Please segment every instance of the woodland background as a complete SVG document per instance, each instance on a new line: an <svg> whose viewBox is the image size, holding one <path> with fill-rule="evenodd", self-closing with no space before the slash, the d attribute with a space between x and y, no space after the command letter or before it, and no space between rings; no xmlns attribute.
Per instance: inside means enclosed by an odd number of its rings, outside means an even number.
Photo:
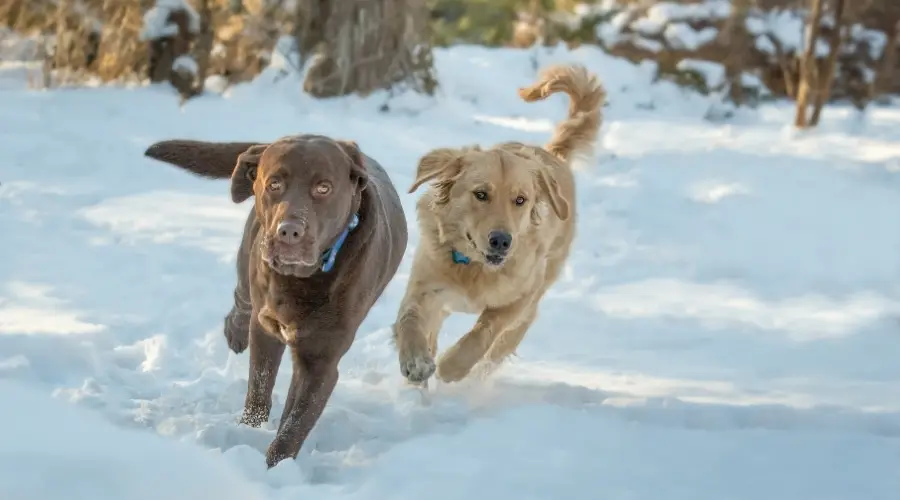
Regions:
<svg viewBox="0 0 900 500"><path fill-rule="evenodd" d="M169 82L184 99L252 79L267 67L275 52L281 53L302 76L304 92L322 98L387 89L432 94L441 86L432 68L432 48L457 44L526 48L560 44L593 44L636 63L654 61L658 78L670 79L705 94L717 94L732 106L752 106L765 99L788 99L796 102L795 126L816 126L823 106L835 100L850 101L859 109L885 102L900 92L900 0L613 0L591 1L557 0L0 0L0 58L33 63L32 84L35 88L110 83Z"/></svg>

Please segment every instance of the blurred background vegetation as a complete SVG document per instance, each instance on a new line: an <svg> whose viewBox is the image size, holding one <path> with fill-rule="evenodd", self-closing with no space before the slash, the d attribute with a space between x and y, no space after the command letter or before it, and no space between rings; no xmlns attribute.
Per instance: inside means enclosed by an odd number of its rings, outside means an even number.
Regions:
<svg viewBox="0 0 900 500"><path fill-rule="evenodd" d="M819 41L831 50L812 52L810 68L826 71L833 65L834 79L827 79L827 99L848 99L859 107L900 91L900 68L895 51L900 40L900 0L639 0L0 0L0 39L6 54L15 47L16 57L40 66L33 85L43 87L102 82L170 82L184 98L252 79L264 71L303 71L303 90L321 98L353 93L366 94L379 89L411 88L417 92L432 93L441 85L433 67L432 48L461 44L519 48L561 44L576 47L587 43L634 62L653 61L658 75L701 92L718 93L738 106L769 98L794 98L800 86L804 44L790 41L802 38L801 28L816 2L824 3L824 15L817 19ZM795 34L784 35L786 20L800 20ZM840 4L840 16L827 17Z"/></svg>

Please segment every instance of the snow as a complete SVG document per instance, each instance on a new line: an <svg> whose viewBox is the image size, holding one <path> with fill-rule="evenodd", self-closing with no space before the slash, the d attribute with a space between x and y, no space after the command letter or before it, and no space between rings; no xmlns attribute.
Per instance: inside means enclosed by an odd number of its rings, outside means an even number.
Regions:
<svg viewBox="0 0 900 500"><path fill-rule="evenodd" d="M757 13L753 16L748 16L745 25L750 33L757 36L756 41L756 46L758 50L772 55L776 54L775 47L770 39L763 35L769 34L780 43L784 54L801 53L805 44L804 36L806 19L798 11L775 9L767 12ZM821 38L816 41L815 53L817 57L826 57L830 50L827 42Z"/></svg>
<svg viewBox="0 0 900 500"><path fill-rule="evenodd" d="M695 59L683 59L676 64L676 69L683 71L692 71L697 73L703 77L703 80L709 88L715 88L724 83L725 79L725 68L722 64L713 62Z"/></svg>
<svg viewBox="0 0 900 500"><path fill-rule="evenodd" d="M204 83L204 87L205 91L217 94L223 94L229 86L229 82L227 78L221 75L211 75L206 78Z"/></svg>
<svg viewBox="0 0 900 500"><path fill-rule="evenodd" d="M387 102L384 94L317 101L299 92L299 80L267 71L254 82L189 100L182 108L168 85L33 92L0 73L0 332L0 498L138 500L215 498L241 500L428 498L699 500L894 500L900 485L900 258L896 215L900 209L900 108L870 108L863 119L849 106L828 106L819 129L801 134L791 131L792 107L777 102L737 112L729 122L712 123L703 119L713 100L656 79L653 64L632 65L586 46L575 50L455 48L434 51L442 87L435 100L406 93ZM230 354L220 332L234 284L234 254L249 204L231 204L226 181L203 180L141 156L146 145L164 138L267 140L300 131L353 139L391 171L411 223L410 245L400 271L368 316L342 366L338 388L298 458L266 471L263 454L278 422L254 430L237 424L246 390L247 356ZM413 210L417 194L406 194L418 158L430 148L507 140L546 141L567 107L563 96L532 104L521 103L514 89L533 81L535 54L540 67L555 61L582 61L601 76L610 92L599 159L578 172L578 235L567 269L541 305L541 314L514 359L488 379L414 390L401 382L390 331L419 237ZM447 321L440 345L447 347L474 323L473 316L456 316ZM280 415L290 370L286 361L276 385L274 415Z"/></svg>
<svg viewBox="0 0 900 500"><path fill-rule="evenodd" d="M698 31L693 29L688 23L674 23L667 25L663 33L669 45L674 48L693 51L714 41L718 34L718 29L711 27L707 27Z"/></svg>
<svg viewBox="0 0 900 500"><path fill-rule="evenodd" d="M660 24L664 24L676 21L699 20L718 20L725 19L730 15L731 9L731 5L729 0L707 0L696 3L684 3L662 2L652 5L647 11L647 18L654 20Z"/></svg>
<svg viewBox="0 0 900 500"><path fill-rule="evenodd" d="M263 499L262 488L240 479L240 473L235 466L213 456L199 447L175 442L147 432L110 425L95 413L52 398L35 390L7 381L0 381L0 398L7 403L16 402L14 407L5 409L0 434L0 492L4 498L59 500L79 498L146 500L190 500L213 497L220 499L248 500Z"/></svg>
<svg viewBox="0 0 900 500"><path fill-rule="evenodd" d="M156 0L155 6L147 10L143 17L143 26L140 36L140 40L144 41L175 36L178 32L178 28L177 24L169 22L169 16L172 12L183 11L187 13L189 22L188 28L192 34L199 32L201 21L199 15L186 0Z"/></svg>
<svg viewBox="0 0 900 500"><path fill-rule="evenodd" d="M13 32L9 28L0 26L0 62L6 63L28 61L33 61L39 59L40 53L40 39L37 37L23 37Z"/></svg>
<svg viewBox="0 0 900 500"><path fill-rule="evenodd" d="M665 49L664 45L660 42L653 40L648 39L637 36L629 37L629 41L637 47L652 52L657 53L662 51Z"/></svg>
<svg viewBox="0 0 900 500"><path fill-rule="evenodd" d="M850 31L850 36L853 40L862 41L868 44L869 56L874 60L878 60L882 55L888 43L887 35L883 32L870 29L866 29L863 25L857 23L852 25Z"/></svg>
<svg viewBox="0 0 900 500"><path fill-rule="evenodd" d="M627 27L632 18L628 11L615 14L608 22L596 24L595 33L600 42L607 46L615 46L620 40L623 29Z"/></svg>
<svg viewBox="0 0 900 500"><path fill-rule="evenodd" d="M184 54L175 59L172 65L172 69L177 72L183 71L191 75L197 75L199 72L198 64L192 56Z"/></svg>
<svg viewBox="0 0 900 500"><path fill-rule="evenodd" d="M664 29L666 20L655 17L642 17L633 21L630 26L635 32L648 36L657 35Z"/></svg>

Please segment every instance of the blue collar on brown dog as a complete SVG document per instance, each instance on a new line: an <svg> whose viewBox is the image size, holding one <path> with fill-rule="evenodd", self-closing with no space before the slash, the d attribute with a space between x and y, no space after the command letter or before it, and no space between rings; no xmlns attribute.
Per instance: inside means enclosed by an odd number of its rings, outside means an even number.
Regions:
<svg viewBox="0 0 900 500"><path fill-rule="evenodd" d="M350 231L351 231L357 227L359 223L359 218L358 214L354 213L348 226L342 231L334 245L325 252L324 257L324 262L321 268L323 272L329 272L334 266L337 254L344 243Z"/></svg>

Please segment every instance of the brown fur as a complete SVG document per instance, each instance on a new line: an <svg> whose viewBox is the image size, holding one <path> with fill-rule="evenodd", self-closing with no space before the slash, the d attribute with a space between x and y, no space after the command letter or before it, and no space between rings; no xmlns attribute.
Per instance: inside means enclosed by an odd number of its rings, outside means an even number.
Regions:
<svg viewBox="0 0 900 500"><path fill-rule="evenodd" d="M426 182L432 185L416 204L421 240L414 257L409 283L393 328L402 374L414 383L425 382L436 369L439 378L449 382L462 380L481 359L497 364L515 351L536 316L540 300L557 279L568 256L575 233L575 187L571 164L576 155L591 153L601 124L601 108L606 95L596 77L580 66L554 66L546 69L537 83L518 92L525 101L541 100L559 91L570 95L569 113L544 149L515 142L504 143L485 149L475 146L458 149L440 148L421 157L410 193ZM438 332L451 311L480 314L474 327L436 361ZM491 263L491 232L500 230L512 236L512 245L501 264ZM456 264L450 256L455 249L470 258L469 264Z"/></svg>
<svg viewBox="0 0 900 500"><path fill-rule="evenodd" d="M283 138L271 144L241 143L215 143L177 140L157 142L146 151L147 156L182 167L198 175L215 178L231 178L231 195L236 204L254 196L254 209L249 213L237 258L237 284L234 291L234 304L225 321L224 332L230 348L237 354L250 347L250 371L242 423L256 427L268 420L271 409L273 386L286 345L290 347L293 373L278 431L266 455L270 468L284 458L295 457L321 414L338 380L338 363L350 347L364 318L397 270L407 244L407 227L400 200L385 170L377 162L361 153L355 143L308 135ZM330 271L321 270L321 253L332 246L355 212L359 215L359 225L349 233ZM288 243L278 224L288 221L297 229L294 240ZM318 189L329 186L327 194Z"/></svg>

